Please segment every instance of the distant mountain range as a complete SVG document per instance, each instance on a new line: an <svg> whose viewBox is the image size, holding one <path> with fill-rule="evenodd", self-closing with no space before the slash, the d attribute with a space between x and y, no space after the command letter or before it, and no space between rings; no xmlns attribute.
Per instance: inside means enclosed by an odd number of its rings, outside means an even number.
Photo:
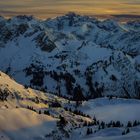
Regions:
<svg viewBox="0 0 140 140"><path fill-rule="evenodd" d="M63 16L45 20L40 20L30 16L17 16L10 19L6 19L0 16L0 57L1 55L0 64L0 69L12 77L18 82L26 86L27 86L61 96L74 99L81 97L79 100L95 98L105 96L114 96L130 98L140 98L140 21L133 21L123 24L109 19L102 21L86 16L77 15L73 13L70 13Z"/></svg>

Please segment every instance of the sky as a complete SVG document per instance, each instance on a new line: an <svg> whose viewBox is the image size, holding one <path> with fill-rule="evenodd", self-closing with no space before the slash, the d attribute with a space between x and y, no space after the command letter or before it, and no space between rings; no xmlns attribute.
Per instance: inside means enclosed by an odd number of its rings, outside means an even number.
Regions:
<svg viewBox="0 0 140 140"><path fill-rule="evenodd" d="M33 15L37 17L42 18L55 17L55 16L64 14L70 12L75 12L80 14L89 15L120 15L124 14L135 15L140 15L140 0L0 0L0 15L4 16L9 17L21 14L24 14Z"/></svg>

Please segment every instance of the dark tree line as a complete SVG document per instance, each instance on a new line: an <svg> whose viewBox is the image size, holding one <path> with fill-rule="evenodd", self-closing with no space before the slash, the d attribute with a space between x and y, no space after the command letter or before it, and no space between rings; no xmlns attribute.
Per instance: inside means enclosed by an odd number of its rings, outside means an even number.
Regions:
<svg viewBox="0 0 140 140"><path fill-rule="evenodd" d="M77 115L79 115L85 117L91 118L92 117L88 115L79 110L75 109L76 110L73 110L70 108L65 107L64 109L67 111L68 111ZM86 123L86 122L85 121L85 123Z"/></svg>
<svg viewBox="0 0 140 140"><path fill-rule="evenodd" d="M0 90L0 100L3 101L7 101L7 97L9 96L10 92L8 89L3 89L5 90Z"/></svg>
<svg viewBox="0 0 140 140"><path fill-rule="evenodd" d="M98 85L97 81L95 84L95 87L93 81L91 73L90 75L89 72L87 72L85 73L86 79L86 84L89 88L90 94L88 98L90 99L93 98L93 99L97 98L102 97L102 93L104 88L103 86L99 88Z"/></svg>

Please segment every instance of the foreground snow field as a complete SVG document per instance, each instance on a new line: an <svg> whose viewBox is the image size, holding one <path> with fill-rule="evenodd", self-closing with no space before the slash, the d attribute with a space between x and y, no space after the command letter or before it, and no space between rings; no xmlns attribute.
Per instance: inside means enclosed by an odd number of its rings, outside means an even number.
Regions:
<svg viewBox="0 0 140 140"><path fill-rule="evenodd" d="M93 135L88 137L83 138L82 140L139 140L140 138L140 127L138 127L136 128L131 130L131 132L125 136L122 136L121 134L121 130L117 129L117 130L115 129L111 129L101 131L103 132L97 133L94 137Z"/></svg>
<svg viewBox="0 0 140 140"><path fill-rule="evenodd" d="M12 79L4 73L0 72L0 140L55 140L77 140L78 137L82 140L133 140L139 140L140 136L140 123L133 125L134 121L140 122L140 101L135 99L123 99L114 97L110 98L107 97L88 100L82 102L77 106L75 101L70 101L66 99L58 97L48 93L45 93L25 87L17 83ZM121 125L119 126L112 126L108 127L109 122L111 121L115 122L119 121ZM87 134L88 128L92 129L92 134ZM66 122L61 120L60 115L66 119ZM125 133L129 127L129 132L122 135L125 130ZM102 128L102 122L106 123L105 124L104 128ZM127 126L129 121L131 122L131 126ZM81 114L73 110L81 111ZM46 114L44 111L50 112ZM100 122L96 124L97 120Z"/></svg>
<svg viewBox="0 0 140 140"><path fill-rule="evenodd" d="M25 109L20 108L16 109L0 109L0 132L4 133L10 140L31 140L36 139L40 137L42 137L51 132L56 128L56 119L53 118L49 116L44 115L40 115L32 111ZM2 137L1 135L0 140Z"/></svg>
<svg viewBox="0 0 140 140"><path fill-rule="evenodd" d="M93 133L96 129L98 131L97 132L90 135L86 135L87 126L80 128L73 129L70 134L70 138L61 137L63 138L60 138L64 140L66 139L75 140L79 137L82 140L119 140L117 139L124 140L139 140L140 136L140 126L138 126L130 128L130 132L126 135L122 135L122 133L126 128L126 122L131 121L133 122L135 120L140 120L140 110L139 112L140 102L137 100L115 99L110 100L106 98L100 98L102 99L97 99L85 102L83 104L79 109L83 111L83 112L91 115L92 116L96 115L95 116L100 120L104 120L102 121L108 122L111 120L117 121L118 120L123 123L124 123L124 127L118 128L107 128L99 130L97 126L91 126L89 127L93 129ZM35 112L27 109L21 108L15 108L11 109L1 108L0 111L0 139L3 140L20 140L18 139L25 140L53 140L53 137L46 138L45 136L55 130L56 130L57 126L56 123L58 119L56 119L50 116L47 116L43 114L38 114ZM57 132L59 133L57 134L61 136L61 132ZM74 127L70 126L68 127L72 128Z"/></svg>

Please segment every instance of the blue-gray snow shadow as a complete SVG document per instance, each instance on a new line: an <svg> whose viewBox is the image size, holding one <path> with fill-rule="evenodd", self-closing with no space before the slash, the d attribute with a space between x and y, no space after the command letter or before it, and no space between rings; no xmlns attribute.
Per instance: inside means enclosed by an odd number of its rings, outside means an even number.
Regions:
<svg viewBox="0 0 140 140"><path fill-rule="evenodd" d="M43 124L35 125L31 127L22 128L18 130L10 130L12 131L8 130L2 132L11 140L43 140L45 139L45 135L50 134L56 127L56 121L52 121L48 122L49 121L45 122L41 123Z"/></svg>

